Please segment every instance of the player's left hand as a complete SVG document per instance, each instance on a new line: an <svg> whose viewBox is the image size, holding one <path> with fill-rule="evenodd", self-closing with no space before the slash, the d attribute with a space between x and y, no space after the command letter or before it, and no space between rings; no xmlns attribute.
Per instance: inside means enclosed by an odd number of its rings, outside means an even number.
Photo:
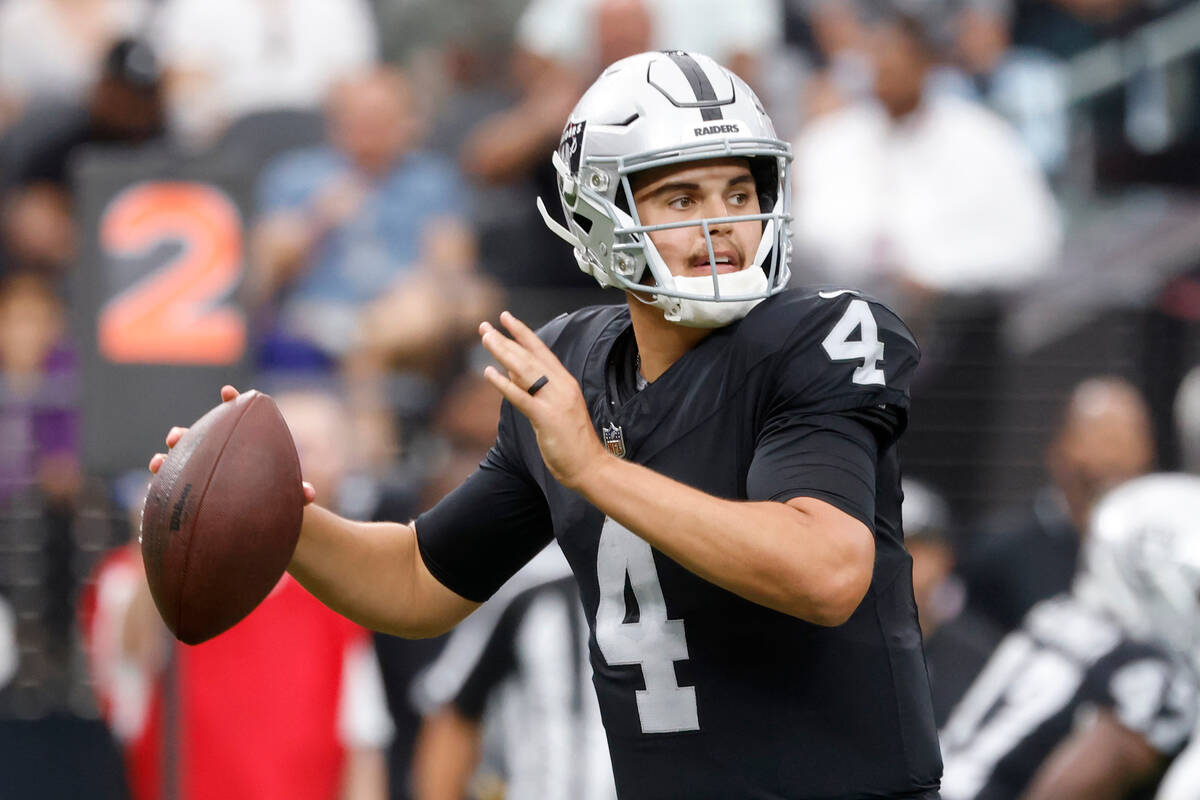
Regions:
<svg viewBox="0 0 1200 800"><path fill-rule="evenodd" d="M608 456L595 431L579 384L554 354L531 329L506 310L499 319L513 338L506 336L486 321L478 327L482 344L507 371L507 377L491 365L485 369L485 377L515 407L529 419L534 429L543 459L555 478L566 487L577 488L589 469ZM532 395L528 391L544 375L548 381Z"/></svg>

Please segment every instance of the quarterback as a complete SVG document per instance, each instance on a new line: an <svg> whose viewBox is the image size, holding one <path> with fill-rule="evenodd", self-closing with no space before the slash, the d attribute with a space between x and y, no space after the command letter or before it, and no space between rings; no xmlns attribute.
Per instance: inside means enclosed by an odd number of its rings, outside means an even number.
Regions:
<svg viewBox="0 0 1200 800"><path fill-rule="evenodd" d="M562 315L535 333L510 314L480 326L481 341L502 367L485 373L504 397L496 444L466 483L409 525L356 523L309 504L290 572L319 598L361 624L408 637L440 634L472 611L546 544L557 537L579 585L590 630L590 660L621 798L937 798L941 765L900 517L898 438L906 425L907 387L920 355L909 331L891 311L853 290L789 290L789 153L753 92L741 79L703 55L674 51L639 54L611 65L577 103L553 157L564 221L545 220L572 247L578 266L604 285L625 291L625 303Z"/></svg>

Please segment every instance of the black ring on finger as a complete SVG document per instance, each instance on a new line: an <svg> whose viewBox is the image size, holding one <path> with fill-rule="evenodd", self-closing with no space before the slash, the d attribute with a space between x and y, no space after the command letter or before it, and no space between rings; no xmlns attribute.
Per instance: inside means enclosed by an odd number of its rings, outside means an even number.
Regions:
<svg viewBox="0 0 1200 800"><path fill-rule="evenodd" d="M537 379L527 390L529 395L534 395L546 385L550 381L546 375L543 375Z"/></svg>

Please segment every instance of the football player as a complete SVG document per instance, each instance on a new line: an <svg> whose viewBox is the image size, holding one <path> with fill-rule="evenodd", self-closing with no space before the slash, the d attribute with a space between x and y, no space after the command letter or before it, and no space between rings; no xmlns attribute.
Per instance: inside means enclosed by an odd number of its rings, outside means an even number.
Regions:
<svg viewBox="0 0 1200 800"><path fill-rule="evenodd" d="M897 441L906 424L908 386L919 357L912 335L891 311L852 290L785 290L789 277L789 146L778 138L756 95L742 80L706 56L674 51L640 54L610 65L577 103L553 159L565 221L546 221L571 246L579 266L603 285L624 290L626 303L562 315L536 333L507 313L500 318L508 334L482 323L481 340L505 370L485 373L505 397L496 443L474 476L411 525L362 526L310 505L290 571L330 606L368 625L411 637L441 632L469 613L555 536L577 579L589 626L590 660L621 798L936 798L941 766L911 582L911 563L902 543Z"/></svg>
<svg viewBox="0 0 1200 800"><path fill-rule="evenodd" d="M1097 800L1151 797L1166 768L1186 744L1195 724L1198 700L1196 671L1200 666L1200 477L1161 474L1135 479L1112 491L1096 508L1085 545L1084 562L1070 593L1038 603L1026 616L1023 626L1005 639L949 719L942 738L946 767L942 795L949 800L997 800L1021 797L1030 800Z"/></svg>

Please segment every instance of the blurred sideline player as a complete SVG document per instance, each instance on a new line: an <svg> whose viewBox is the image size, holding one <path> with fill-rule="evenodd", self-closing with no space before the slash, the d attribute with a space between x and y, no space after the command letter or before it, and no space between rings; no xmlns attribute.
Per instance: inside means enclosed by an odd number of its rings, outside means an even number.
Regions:
<svg viewBox="0 0 1200 800"><path fill-rule="evenodd" d="M1029 800L1097 800L1151 797L1166 768L1187 743L1196 722L1198 696L1196 671L1200 666L1200 477L1161 473L1127 482L1102 500L1091 519L1082 568L1070 593L1039 602L1028 614L1022 627L1007 637L949 719L942 741L946 767L942 795L947 800L1022 798Z"/></svg>
<svg viewBox="0 0 1200 800"><path fill-rule="evenodd" d="M913 588L919 616L932 695L935 721L940 728L987 661L1004 634L985 618L973 611L967 602L967 590L956 571L949 508L941 495L924 483L905 476L902 482L903 493L902 512L906 546L913 560Z"/></svg>
<svg viewBox="0 0 1200 800"><path fill-rule="evenodd" d="M433 663L417 685L418 702L427 709L414 760L415 800L458 800L467 795L489 739L497 740L499 766L506 800L609 800L615 797L612 770L587 660L587 627L574 578L565 575L536 584L506 601L501 612L482 637L465 626L456 629L441 657ZM482 638L482 647L458 647L461 636Z"/></svg>
<svg viewBox="0 0 1200 800"><path fill-rule="evenodd" d="M603 285L625 289L627 303L564 314L535 334L510 314L500 316L512 339L483 322L480 340L507 372L484 372L505 397L496 444L476 474L411 525L355 523L310 505L290 572L331 607L367 625L408 636L435 635L463 619L551 540L557 538L579 585L588 624L594 679L621 798L936 797L941 767L911 581L911 561L902 544L897 440L907 423L908 385L919 355L910 333L892 311L849 290L788 291L789 152L747 84L706 56L671 51L641 54L611 65L578 102L554 158L566 224L545 219L572 247L579 265Z"/></svg>
<svg viewBox="0 0 1200 800"><path fill-rule="evenodd" d="M1200 366L1194 367L1182 378L1175 397L1174 413L1181 451L1182 468L1192 474L1200 474ZM1198 724L1188 748L1174 762L1164 779L1156 800L1200 800L1200 724Z"/></svg>
<svg viewBox="0 0 1200 800"><path fill-rule="evenodd" d="M1155 800L1197 800L1200 796L1200 727L1193 731L1191 744L1173 763L1164 777L1158 793L1155 796Z"/></svg>
<svg viewBox="0 0 1200 800"><path fill-rule="evenodd" d="M98 569L94 595L85 601L85 630L89 639L93 676L105 717L124 747L133 800L180 797L190 800L384 800L387 795L386 766L382 752L391 730L381 680L368 632L328 610L287 574L252 614L224 635L196 647L173 644L154 608L135 543L112 554ZM275 398L293 433L305 477L322 483L333 498L350 463L344 408L329 394L315 390L280 392ZM177 707L168 686L177 681ZM178 764L178 775L163 765Z"/></svg>

